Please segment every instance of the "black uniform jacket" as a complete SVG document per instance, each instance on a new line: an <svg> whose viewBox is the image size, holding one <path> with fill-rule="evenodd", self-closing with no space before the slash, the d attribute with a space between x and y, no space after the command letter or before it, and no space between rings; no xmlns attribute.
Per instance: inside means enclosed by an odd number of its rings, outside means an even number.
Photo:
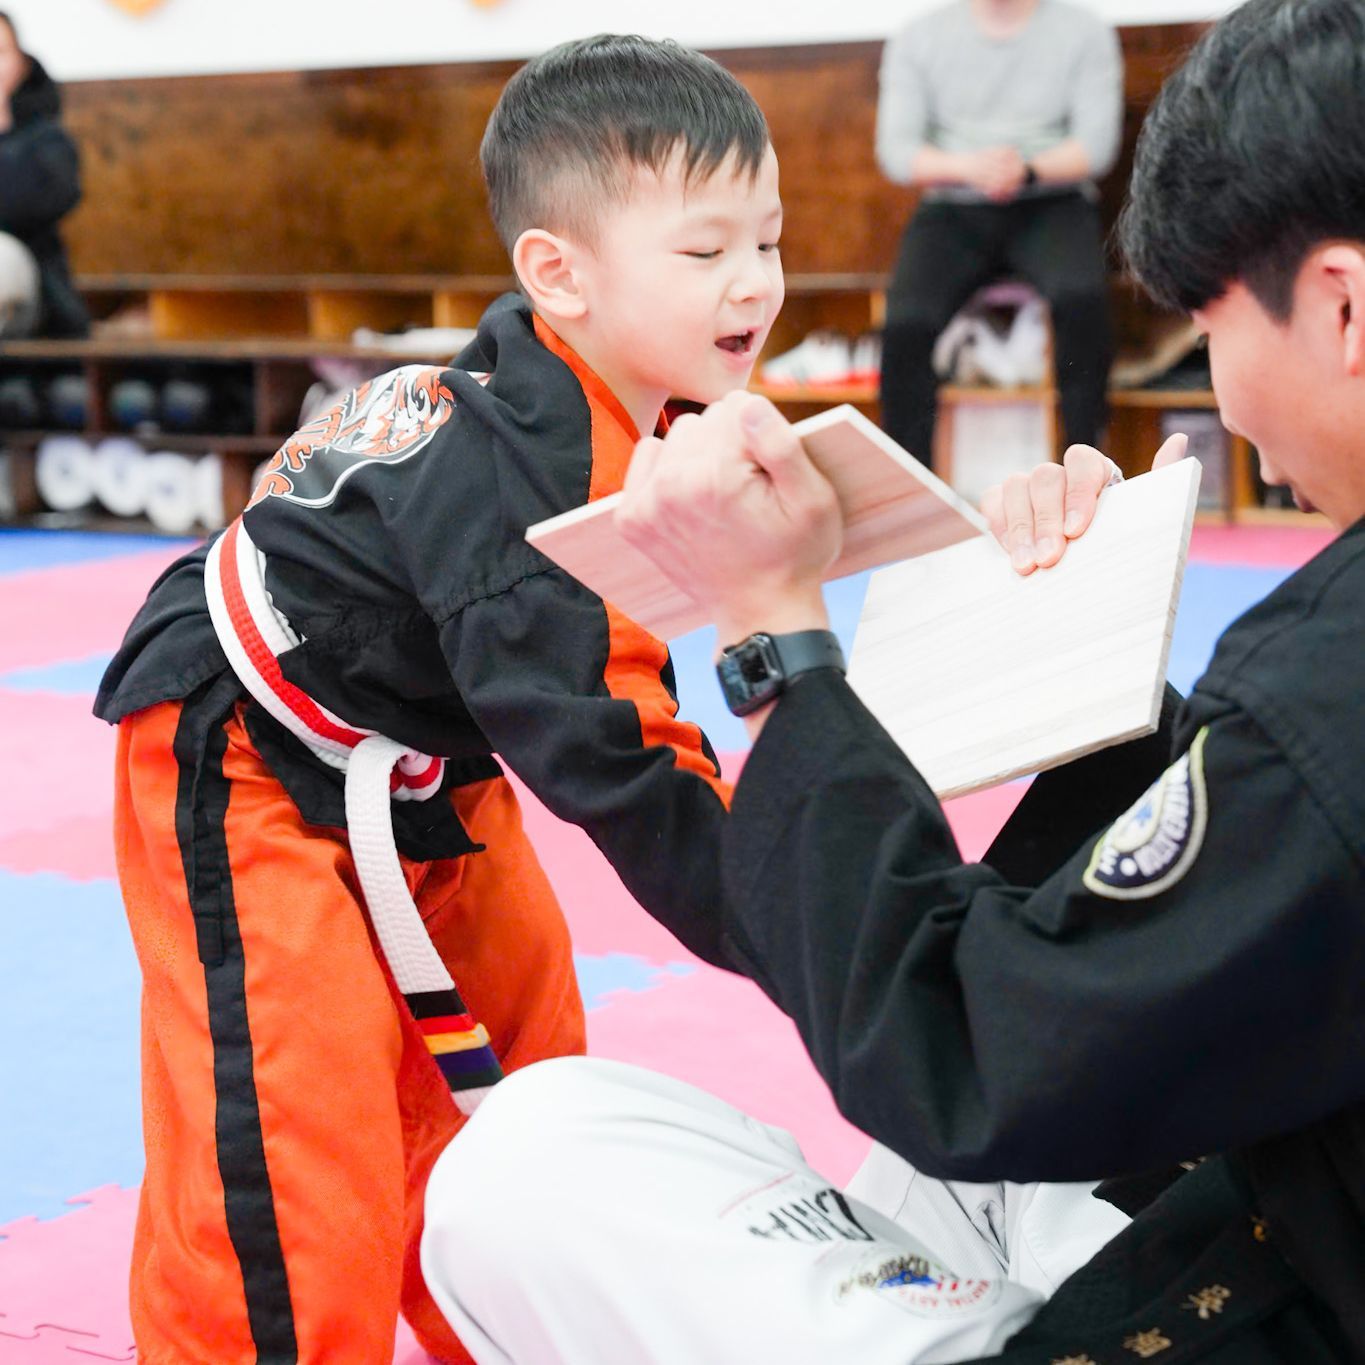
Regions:
<svg viewBox="0 0 1365 1365"><path fill-rule="evenodd" d="M42 295L41 333L50 337L85 336L89 325L86 309L71 280L65 251L57 223L78 204L81 196L78 150L60 123L60 92L39 62L32 58L29 74L12 98L13 127L0 135L0 230L25 242L39 265Z"/></svg>
<svg viewBox="0 0 1365 1365"><path fill-rule="evenodd" d="M672 667L666 647L525 543L526 526L619 489L637 437L629 417L603 383L513 295L491 307L471 348L449 369L408 366L372 381L299 432L280 452L242 517L265 562L266 589L303 642L280 657L283 675L345 720L450 760L447 782L469 782L497 773L496 752L557 815L587 830L636 897L697 953L718 957L719 833L729 796L708 741L697 727L677 721ZM201 695L229 670L206 612L202 547L173 565L154 586L103 681L95 712L110 722L162 700ZM247 723L260 751L311 821L344 827L341 780L254 704ZM394 804L399 849L415 857L453 856L472 849L446 801Z"/></svg>
<svg viewBox="0 0 1365 1365"><path fill-rule="evenodd" d="M1129 785L1144 754L1130 745L1038 779L983 864L963 865L937 802L910 763L834 672L808 674L778 704L746 765L724 836L729 938L748 971L792 1018L845 1116L929 1174L975 1180L1096 1179L1232 1148L1234 1165L1295 1266L1326 1293L1365 1359L1365 706L1365 521L1345 534L1224 633L1209 669L1175 719L1171 768L1107 830L1110 780ZM1076 827L1089 812L1093 829L1082 841Z"/></svg>

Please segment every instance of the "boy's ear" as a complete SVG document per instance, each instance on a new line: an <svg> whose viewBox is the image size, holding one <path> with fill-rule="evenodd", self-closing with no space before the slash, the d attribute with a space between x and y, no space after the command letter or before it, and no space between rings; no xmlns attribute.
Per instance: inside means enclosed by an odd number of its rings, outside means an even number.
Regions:
<svg viewBox="0 0 1365 1365"><path fill-rule="evenodd" d="M577 267L578 248L568 240L542 229L528 229L519 236L512 249L512 262L517 275L537 312L561 321L581 318L586 310L586 299Z"/></svg>
<svg viewBox="0 0 1365 1365"><path fill-rule="evenodd" d="M1365 377L1365 246L1341 243L1322 248L1319 264L1328 281L1338 309L1341 356L1345 372L1354 377Z"/></svg>

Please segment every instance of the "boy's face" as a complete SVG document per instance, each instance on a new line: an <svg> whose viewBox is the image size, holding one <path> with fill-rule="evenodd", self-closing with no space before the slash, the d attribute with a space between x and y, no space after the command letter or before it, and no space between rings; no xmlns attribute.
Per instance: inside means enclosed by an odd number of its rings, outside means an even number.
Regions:
<svg viewBox="0 0 1365 1365"><path fill-rule="evenodd" d="M581 253L578 275L584 298L585 356L633 413L674 397L708 403L745 386L785 295L778 244L782 219L776 156L770 147L755 178L736 171L730 159L707 179L686 184L676 155L661 174L637 167L632 191L625 201L603 213L597 246Z"/></svg>
<svg viewBox="0 0 1365 1365"><path fill-rule="evenodd" d="M1208 340L1213 385L1224 425L1257 447L1262 477L1268 484L1288 487L1301 509L1322 511L1340 529L1365 516L1365 379L1349 371L1341 297L1316 257L1311 257L1300 276L1290 317L1283 324L1271 316L1244 283L1234 282L1223 295L1193 315Z"/></svg>

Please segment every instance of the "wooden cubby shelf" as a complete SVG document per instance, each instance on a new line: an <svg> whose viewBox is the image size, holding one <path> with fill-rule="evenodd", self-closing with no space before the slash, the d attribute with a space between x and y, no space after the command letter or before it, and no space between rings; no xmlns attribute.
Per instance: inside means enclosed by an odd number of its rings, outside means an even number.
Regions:
<svg viewBox="0 0 1365 1365"><path fill-rule="evenodd" d="M0 364L9 374L28 366L37 374L67 372L84 375L90 396L84 434L92 442L113 434L134 436L160 448L191 454L213 452L223 458L225 512L234 516L248 499L253 471L295 429L302 396L316 380L313 361L344 361L376 371L406 363L449 361L449 352L416 353L354 343L356 330L395 331L415 327L472 328L491 301L516 285L509 275L145 275L86 276L79 281L97 321L95 335L87 341L31 341L0 344ZM173 373L178 365L213 374L215 367L237 367L249 380L250 429L232 432L124 431L110 420L107 400L112 383L127 375ZM765 358L783 353L819 327L856 335L878 328L884 319L884 275L869 273L794 273L786 279L787 301L765 348ZM1160 442L1161 414L1173 410L1217 411L1215 396L1208 390L1132 389L1111 391L1110 453L1129 474L1140 471ZM765 385L757 376L753 387L796 416L849 402L877 416L876 384ZM1229 520L1307 521L1297 512L1261 507L1247 442L1230 437L1224 513ZM1050 385L1008 389L945 384L939 391L945 428L960 404L1040 404L1055 430L1056 393ZM35 451L48 430L0 430L0 442L10 453L16 515L23 521L41 510L32 474ZM1132 291L1118 279L1115 298L1122 300Z"/></svg>

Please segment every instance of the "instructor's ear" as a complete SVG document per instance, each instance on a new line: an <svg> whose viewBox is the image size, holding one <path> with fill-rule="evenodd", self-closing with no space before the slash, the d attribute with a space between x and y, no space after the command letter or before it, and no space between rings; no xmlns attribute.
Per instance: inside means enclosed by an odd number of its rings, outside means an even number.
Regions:
<svg viewBox="0 0 1365 1365"><path fill-rule="evenodd" d="M1365 249L1353 244L1338 244L1327 248L1322 252L1321 265L1330 278L1338 303L1341 353L1343 367L1348 376L1365 377Z"/></svg>
<svg viewBox="0 0 1365 1365"><path fill-rule="evenodd" d="M586 312L586 301L576 267L577 248L567 240L542 229L529 229L522 233L513 246L512 259L514 270L537 312L552 320L577 320Z"/></svg>

